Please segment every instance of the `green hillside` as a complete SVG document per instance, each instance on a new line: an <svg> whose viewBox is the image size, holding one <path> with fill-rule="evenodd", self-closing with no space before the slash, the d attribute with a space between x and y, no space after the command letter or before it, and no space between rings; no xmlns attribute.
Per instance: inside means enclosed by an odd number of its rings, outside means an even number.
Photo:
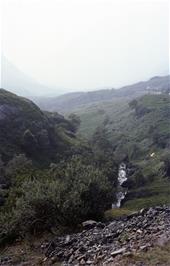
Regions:
<svg viewBox="0 0 170 266"><path fill-rule="evenodd" d="M78 132L84 136L88 139L93 135L96 129L104 123L105 124L110 124L111 126L112 121L116 121L118 117L123 115L124 113L126 116L126 112L125 112L128 108L128 101L125 99L118 99L107 102L106 102L90 105L75 111L75 115L76 114L80 117L81 123Z"/></svg>
<svg viewBox="0 0 170 266"><path fill-rule="evenodd" d="M82 121L80 129L80 133L86 136L93 144L95 139L102 134L98 132L104 132L106 138L110 141L114 154L114 159L119 162L124 161L129 165L129 178L126 185L129 187L129 193L126 199L125 206L134 209L158 204L169 203L170 201L170 154L169 150L170 144L170 96L167 94L163 94L159 95L146 95L136 99L128 103L123 101L117 102L112 101L112 102L98 106L93 106L93 108L86 109L84 113L80 111L77 113Z"/></svg>
<svg viewBox="0 0 170 266"><path fill-rule="evenodd" d="M27 99L18 96L2 89L0 89L0 153L3 160L7 161L12 158L14 154L24 153L30 158L37 162L42 162L45 164L52 160L56 160L63 155L67 153L70 149L70 147L76 145L78 141L75 136L75 127L74 123L70 120L66 120L63 116L56 113L43 112L32 102Z"/></svg>
<svg viewBox="0 0 170 266"><path fill-rule="evenodd" d="M74 115L70 115L67 119L57 113L43 112L32 102L2 89L0 91L0 246L31 235L36 235L57 230L59 231L76 228L82 222L89 219L102 219L106 210L111 207L114 196L114 190L111 181L108 177L112 169L117 168L115 163L110 171L104 164L99 165L89 144L83 139L78 137L76 133L80 122L78 117ZM108 155L104 160L108 160ZM113 173L111 176L114 179Z"/></svg>
<svg viewBox="0 0 170 266"><path fill-rule="evenodd" d="M128 154L129 158L136 159L136 155L133 152L132 148L134 145L134 150L141 150L136 154L141 158L147 155L147 153L158 152L168 147L170 139L170 96L165 94L160 95L146 95L138 99L131 101L129 105L128 109L118 116L117 119L112 121L112 125L107 125L112 140L115 144L117 149L125 149Z"/></svg>
<svg viewBox="0 0 170 266"><path fill-rule="evenodd" d="M37 97L33 99L42 110L52 111L56 111L65 114L73 112L76 112L81 109L88 108L89 106L101 104L116 100L116 101L120 101L122 99L131 100L135 98L143 95L147 93L151 93L153 92L157 93L164 92L169 92L169 76L156 76L146 81L142 81L134 84L122 87L118 89L110 88L99 89L94 91L84 92L75 92L66 94L56 97Z"/></svg>
<svg viewBox="0 0 170 266"><path fill-rule="evenodd" d="M106 103L93 105L88 108L81 109L75 113L80 117L81 122L79 132L80 133L90 139L93 134L98 127L105 127L109 133L110 138L116 147L122 147L126 145L124 143L133 142L140 146L142 152L144 153L154 147L157 149L166 146L169 139L169 134L170 126L169 128L170 110L170 96L166 94L160 95L146 95L132 101L121 100L117 101L118 100L111 101Z"/></svg>
<svg viewBox="0 0 170 266"><path fill-rule="evenodd" d="M110 130L110 135L114 143L117 143L115 151L116 154L125 153L128 159L136 168L136 173L132 174L129 179L129 185L131 190L127 199L130 199L125 204L126 207L134 208L139 208L151 206L159 204L166 204L170 203L170 154L169 150L170 144L170 97L167 95L147 95L130 103L130 107L132 111L128 118L122 119L119 124L113 126Z"/></svg>
<svg viewBox="0 0 170 266"><path fill-rule="evenodd" d="M32 102L1 89L0 94L0 245L11 242L32 235L54 231L61 232L74 229L84 221L89 219L100 220L104 218L105 211L111 209L112 203L116 200L118 169L120 162L126 162L128 178L123 185L128 188L128 193L123 203L123 212L127 213L145 207L170 203L170 154L169 150L170 144L170 98L169 94L153 95L146 95L128 102L122 99L102 103L82 108L77 112L82 120L81 125L79 118L73 114L66 119L57 113L43 112ZM80 123L79 133L81 137L76 135ZM84 139L83 134L87 137L88 141Z"/></svg>

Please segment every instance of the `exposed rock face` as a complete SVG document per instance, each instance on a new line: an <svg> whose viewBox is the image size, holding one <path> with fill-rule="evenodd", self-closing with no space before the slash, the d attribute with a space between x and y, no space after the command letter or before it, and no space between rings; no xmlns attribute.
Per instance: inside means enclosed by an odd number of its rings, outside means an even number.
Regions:
<svg viewBox="0 0 170 266"><path fill-rule="evenodd" d="M50 243L42 244L42 248L45 249L46 261L46 265L50 265L58 261L62 262L63 265L106 265L110 263L114 265L114 261L117 260L118 256L122 256L135 253L139 251L146 250L152 247L156 243L170 239L170 207L154 207L156 208L143 209L138 212L118 220L114 220L111 222L106 224L96 223L93 228L82 231L82 232L65 237L58 237Z"/></svg>

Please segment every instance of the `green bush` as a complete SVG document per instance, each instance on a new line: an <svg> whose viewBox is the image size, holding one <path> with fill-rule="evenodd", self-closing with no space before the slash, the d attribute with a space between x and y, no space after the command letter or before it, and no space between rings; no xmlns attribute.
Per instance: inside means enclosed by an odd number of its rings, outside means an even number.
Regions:
<svg viewBox="0 0 170 266"><path fill-rule="evenodd" d="M26 173L30 174L31 171L33 166L32 165L32 161L28 159L25 155L26 154L21 154L17 155L14 155L12 159L9 161L5 167L5 176L11 179L11 181L15 183L17 181L16 178L18 176L26 175Z"/></svg>
<svg viewBox="0 0 170 266"><path fill-rule="evenodd" d="M9 191L8 198L5 205L1 210L0 229L1 229L0 242L11 240L19 236L23 237L28 233L32 233L43 232L54 227L67 226L76 226L83 221L87 219L98 219L103 217L105 210L111 207L111 203L113 202L113 195L112 186L105 174L94 166L93 165L85 164L80 157L75 156L67 162L57 165L53 165L53 171L44 175L39 172L34 172L33 176L31 171L29 176L27 171L24 179L24 176L22 172L22 179L20 175L16 175L18 182L14 183L14 185Z"/></svg>
<svg viewBox="0 0 170 266"><path fill-rule="evenodd" d="M58 176L60 181L60 193L62 190L62 196L60 199L60 203L62 202L61 208L63 219L66 224L78 223L86 219L97 219L102 216L107 207L111 205L113 198L112 184L108 180L104 172L100 170L94 166L83 163L81 157L75 155L66 165L62 167L62 172L60 171L58 175L57 173L58 168L56 171L56 178Z"/></svg>

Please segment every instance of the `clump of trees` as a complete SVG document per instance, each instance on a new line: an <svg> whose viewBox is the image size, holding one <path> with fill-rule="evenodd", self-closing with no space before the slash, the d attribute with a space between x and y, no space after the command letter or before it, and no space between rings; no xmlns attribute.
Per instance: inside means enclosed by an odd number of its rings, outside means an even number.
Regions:
<svg viewBox="0 0 170 266"><path fill-rule="evenodd" d="M138 100L135 99L133 100L129 103L129 107L132 109L134 109L137 116L137 117L141 117L150 112L151 110L150 108L145 106L141 104Z"/></svg>
<svg viewBox="0 0 170 266"><path fill-rule="evenodd" d="M98 168L95 164L83 159L82 156L74 156L64 162L64 161L57 164L51 164L50 168L42 171L35 168L27 158L23 155L17 155L6 165L6 173L13 183L8 192L8 196L4 205L0 210L0 243L8 242L11 241L17 237L22 237L29 233L34 233L48 231L55 227L68 226L76 226L86 219L102 219L105 210L111 207L113 200L114 193L112 184L109 180L104 170Z"/></svg>
<svg viewBox="0 0 170 266"><path fill-rule="evenodd" d="M75 133L78 129L80 125L81 122L79 117L75 114L73 113L74 114L70 114L68 117L68 118L71 123L71 130Z"/></svg>

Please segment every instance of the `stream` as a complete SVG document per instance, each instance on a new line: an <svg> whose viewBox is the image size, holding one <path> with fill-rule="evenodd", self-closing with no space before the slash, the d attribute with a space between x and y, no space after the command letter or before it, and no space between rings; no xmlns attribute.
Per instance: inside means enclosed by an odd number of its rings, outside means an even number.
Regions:
<svg viewBox="0 0 170 266"><path fill-rule="evenodd" d="M112 204L112 208L119 208L121 207L121 203L122 201L125 197L127 193L127 188L122 187L122 184L127 180L126 165L125 163L121 163L119 166L118 173L118 183L116 197L116 202Z"/></svg>

